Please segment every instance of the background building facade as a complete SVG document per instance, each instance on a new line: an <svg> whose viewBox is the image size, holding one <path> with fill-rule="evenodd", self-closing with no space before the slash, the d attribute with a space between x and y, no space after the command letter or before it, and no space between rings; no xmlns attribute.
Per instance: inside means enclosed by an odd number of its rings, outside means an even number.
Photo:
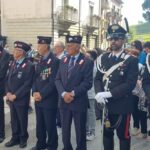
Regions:
<svg viewBox="0 0 150 150"><path fill-rule="evenodd" d="M120 0L60 0L12 0L1 0L1 34L7 37L7 42L10 47L12 47L15 40L22 40L33 44L34 47L36 47L36 37L40 35L46 36L50 36L54 37L53 43L59 39L65 42L65 35L70 34L79 34L83 36L83 44L87 46L90 49L97 47L107 48L105 37L106 37L106 30L109 24L116 23L121 21L121 15L122 1Z"/></svg>

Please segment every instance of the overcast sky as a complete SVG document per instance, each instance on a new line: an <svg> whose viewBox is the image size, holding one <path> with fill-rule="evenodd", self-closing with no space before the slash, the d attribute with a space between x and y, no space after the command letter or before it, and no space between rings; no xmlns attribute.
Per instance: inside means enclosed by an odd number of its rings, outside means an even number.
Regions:
<svg viewBox="0 0 150 150"><path fill-rule="evenodd" d="M144 0L123 0L124 4L123 3L122 15L123 13L124 17L127 17L129 24L130 25L134 25L138 24L138 21L144 21L144 18L142 16L143 11L142 6L142 2L143 4Z"/></svg>

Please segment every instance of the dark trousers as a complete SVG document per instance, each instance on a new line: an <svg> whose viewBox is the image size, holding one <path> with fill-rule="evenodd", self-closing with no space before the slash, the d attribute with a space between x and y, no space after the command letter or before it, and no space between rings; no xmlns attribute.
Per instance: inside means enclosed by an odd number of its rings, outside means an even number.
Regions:
<svg viewBox="0 0 150 150"><path fill-rule="evenodd" d="M12 139L16 141L23 141L23 142L27 141L28 137L27 127L28 125L28 106L22 106L13 104L15 103L10 103L10 107L11 119L12 137Z"/></svg>
<svg viewBox="0 0 150 150"><path fill-rule="evenodd" d="M138 106L139 98L137 96L133 96L134 106L134 112L132 113L133 119L133 127L135 128L139 128L139 120L140 122L139 117L139 111Z"/></svg>
<svg viewBox="0 0 150 150"><path fill-rule="evenodd" d="M70 140L71 138L71 129L72 119L74 119L75 128L76 136L76 140L77 146L76 150L87 150L86 141L86 118L87 112L77 112L66 109L61 109L62 128L62 139L64 146L63 150L73 150Z"/></svg>
<svg viewBox="0 0 150 150"><path fill-rule="evenodd" d="M56 122L57 126L61 128L61 120L60 109L58 107L57 111Z"/></svg>
<svg viewBox="0 0 150 150"><path fill-rule="evenodd" d="M116 132L120 142L120 150L130 150L130 135L129 131L130 121L130 116L132 115L128 114L123 114L125 115L121 115L121 121L116 127ZM104 150L114 150L114 144L113 139L114 133L114 129L108 128L107 130L104 126ZM114 114L108 114L108 117L110 121L111 126L114 126L117 122L120 116L120 115Z"/></svg>
<svg viewBox="0 0 150 150"><path fill-rule="evenodd" d="M57 109L52 109L44 108L36 106L35 108L36 110L36 132L37 140L38 140L36 145L38 149L43 149L47 148L49 150L57 150L58 144L58 137L56 127L56 117ZM47 139L47 143L46 141Z"/></svg>
<svg viewBox="0 0 150 150"><path fill-rule="evenodd" d="M4 103L3 96L0 96L0 138L3 137L5 137L5 123L4 110Z"/></svg>
<svg viewBox="0 0 150 150"><path fill-rule="evenodd" d="M101 105L96 102L95 103L95 111L97 121L98 119L102 120L102 115L103 111L101 110L104 109L99 106Z"/></svg>
<svg viewBox="0 0 150 150"><path fill-rule="evenodd" d="M147 112L146 112L139 110L139 116L141 128L141 133L146 134L147 132Z"/></svg>

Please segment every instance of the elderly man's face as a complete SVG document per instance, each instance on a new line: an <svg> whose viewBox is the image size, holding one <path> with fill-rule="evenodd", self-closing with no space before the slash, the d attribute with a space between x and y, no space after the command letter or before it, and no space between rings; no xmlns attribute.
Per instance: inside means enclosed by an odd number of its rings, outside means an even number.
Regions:
<svg viewBox="0 0 150 150"><path fill-rule="evenodd" d="M67 43L66 49L69 55L73 56L77 54L78 52L79 54L80 48L80 44L74 43Z"/></svg>
<svg viewBox="0 0 150 150"><path fill-rule="evenodd" d="M57 55L61 54L64 50L64 47L58 44L55 44L54 47L54 53Z"/></svg>
<svg viewBox="0 0 150 150"><path fill-rule="evenodd" d="M23 50L20 48L14 48L13 53L14 59L17 60L21 59L25 54L24 50Z"/></svg>
<svg viewBox="0 0 150 150"><path fill-rule="evenodd" d="M43 55L44 57L45 53L47 53L48 49L48 45L46 44L38 44L37 48L38 52L42 57Z"/></svg>

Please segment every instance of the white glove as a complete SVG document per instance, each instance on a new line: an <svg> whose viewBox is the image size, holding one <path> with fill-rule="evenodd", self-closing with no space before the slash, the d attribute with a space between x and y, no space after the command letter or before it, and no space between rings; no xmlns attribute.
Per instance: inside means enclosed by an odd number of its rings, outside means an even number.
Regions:
<svg viewBox="0 0 150 150"><path fill-rule="evenodd" d="M101 97L96 98L95 96L95 98L97 102L98 103L106 105L105 104L109 101L105 98Z"/></svg>
<svg viewBox="0 0 150 150"><path fill-rule="evenodd" d="M100 92L96 94L95 98L98 97L108 98L112 97L112 94L109 92Z"/></svg>
<svg viewBox="0 0 150 150"><path fill-rule="evenodd" d="M109 92L100 92L96 94L95 98L98 103L106 104L108 102L107 98L113 97L111 96L113 95Z"/></svg>

